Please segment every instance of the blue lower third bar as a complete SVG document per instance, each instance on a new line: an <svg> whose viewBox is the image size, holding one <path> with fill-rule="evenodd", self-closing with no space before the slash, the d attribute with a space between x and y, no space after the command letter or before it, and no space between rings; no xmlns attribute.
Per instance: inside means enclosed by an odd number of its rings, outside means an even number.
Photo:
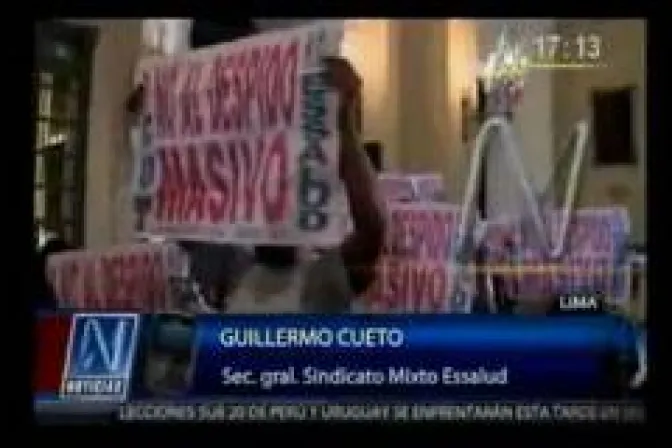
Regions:
<svg viewBox="0 0 672 448"><path fill-rule="evenodd" d="M563 399L618 398L631 372L635 337L631 328L622 320L612 317L568 317L548 318L457 316L354 316L329 318L314 316L207 316L196 318L193 355L182 392L184 396L258 397L334 398L431 400L462 399Z"/></svg>

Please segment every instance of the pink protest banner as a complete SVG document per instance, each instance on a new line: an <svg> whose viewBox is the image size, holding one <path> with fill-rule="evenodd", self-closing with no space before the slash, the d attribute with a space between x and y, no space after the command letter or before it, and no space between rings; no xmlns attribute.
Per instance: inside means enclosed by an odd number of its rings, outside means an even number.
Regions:
<svg viewBox="0 0 672 448"><path fill-rule="evenodd" d="M409 176L401 174L381 173L378 178L380 191L384 199L388 201L411 202L415 199L415 187L412 180Z"/></svg>
<svg viewBox="0 0 672 448"><path fill-rule="evenodd" d="M114 247L103 252L79 250L66 252L53 255L48 260L47 275L59 302L62 306L81 309L158 311L171 309L173 302L171 281L182 277L186 271L188 257L177 246L161 244L134 244Z"/></svg>
<svg viewBox="0 0 672 448"><path fill-rule="evenodd" d="M398 259L383 257L376 267L376 280L367 293L368 312L381 313L438 313L450 311L449 295L453 289L451 270L451 266L445 262L433 260L411 259Z"/></svg>
<svg viewBox="0 0 672 448"><path fill-rule="evenodd" d="M443 178L440 174L422 174L420 175L414 175L413 180L415 187L416 199L420 201L444 201L446 198L446 193Z"/></svg>
<svg viewBox="0 0 672 448"><path fill-rule="evenodd" d="M626 257L629 222L627 210L620 208L587 208L574 211L570 219L562 253L559 257L550 257L535 235L520 221L489 222L483 242L486 257L491 273L498 276L505 294L510 297L540 298L569 293L599 293L614 301L622 301L629 295L630 273ZM560 233L561 211L555 210L544 213L544 218L554 245L560 243Z"/></svg>
<svg viewBox="0 0 672 448"><path fill-rule="evenodd" d="M384 198L388 201L411 202L442 201L445 197L445 191L442 175L433 173L416 174L380 173L379 178L379 185Z"/></svg>
<svg viewBox="0 0 672 448"><path fill-rule="evenodd" d="M247 244L299 244L328 245L340 242L345 232L342 206L337 201L339 142L337 119L337 99L325 85L322 62L324 57L338 55L343 29L342 22L330 22L255 36L234 42L172 56L145 59L138 65L136 77L144 86L147 118L144 144L152 155L143 159L154 164L153 169L141 168L136 170L152 173L143 191L151 200L151 207L145 212L143 233L181 239L233 242Z"/></svg>
<svg viewBox="0 0 672 448"><path fill-rule="evenodd" d="M388 313L393 312L457 312L458 304L451 300L456 289L454 272L456 268L452 260L456 232L459 224L460 211L458 206L450 204L428 203L418 203L406 204L398 202L390 202L387 207L388 215L388 229L383 252L376 267L377 279L366 294L366 302L370 312Z"/></svg>

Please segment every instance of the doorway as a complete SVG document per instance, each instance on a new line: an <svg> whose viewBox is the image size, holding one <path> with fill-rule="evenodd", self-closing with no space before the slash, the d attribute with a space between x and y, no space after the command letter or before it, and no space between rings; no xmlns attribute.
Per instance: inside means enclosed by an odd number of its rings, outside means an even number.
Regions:
<svg viewBox="0 0 672 448"><path fill-rule="evenodd" d="M34 195L33 220L36 240L43 232L55 233L76 248L83 244L84 219L86 144L90 75L95 33L91 28L75 26L56 21L36 23L35 32L35 62L33 76L33 113L35 130L34 151Z"/></svg>

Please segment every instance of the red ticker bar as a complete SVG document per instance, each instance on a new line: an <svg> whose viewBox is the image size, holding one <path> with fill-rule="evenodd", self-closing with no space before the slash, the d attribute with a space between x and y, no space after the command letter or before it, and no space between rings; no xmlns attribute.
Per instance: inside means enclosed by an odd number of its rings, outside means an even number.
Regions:
<svg viewBox="0 0 672 448"><path fill-rule="evenodd" d="M34 365L33 390L34 394L56 393L59 391L68 342L71 321L71 317L66 315L50 315L37 320L36 327L36 341L37 349L35 353Z"/></svg>

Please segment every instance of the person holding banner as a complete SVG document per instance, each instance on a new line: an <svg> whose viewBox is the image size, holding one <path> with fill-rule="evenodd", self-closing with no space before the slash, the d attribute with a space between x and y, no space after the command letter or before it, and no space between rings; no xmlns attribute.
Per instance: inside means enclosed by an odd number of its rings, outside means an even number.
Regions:
<svg viewBox="0 0 672 448"><path fill-rule="evenodd" d="M278 313L286 312L335 313L350 311L354 297L364 292L374 279L374 267L383 245L385 232L384 215L377 192L375 173L367 156L360 146L357 118L361 105L361 81L349 62L341 58L329 58L324 61L328 81L339 95L340 155L339 172L344 184L353 222L353 230L338 248L326 250L312 260L302 248L282 246L256 246L254 252L254 264L242 278L236 289L227 301L226 313Z"/></svg>
<svg viewBox="0 0 672 448"><path fill-rule="evenodd" d="M209 297L211 305L229 313L330 312L345 312L350 310L352 299L366 290L375 278L375 263L382 249L385 234L384 215L377 192L375 172L359 141L360 126L358 118L361 112L361 80L349 62L341 58L324 59L326 77L339 96L340 155L339 173L345 187L354 228L340 246L315 255L305 248L282 246L255 246L253 264L242 275L237 268L233 274L230 266L240 264L229 259L216 264L211 256L200 258L192 243L181 244L189 253L196 272L200 262L208 265L207 285L201 285L207 290L215 292L217 297ZM139 85L127 102L127 110L136 120L143 112L144 87ZM211 252L227 258L237 251L215 250ZM216 243L203 242L200 246L222 246ZM213 278L213 268L218 272Z"/></svg>
<svg viewBox="0 0 672 448"><path fill-rule="evenodd" d="M222 309L225 305L223 301L233 288L245 269L249 264L246 250L240 246L194 241L178 241L179 247L189 255L189 280L195 283L201 290L205 303L205 307L197 303L193 305L202 312L209 312L213 309ZM145 94L145 86L140 83L126 100L126 110L131 126L141 126L143 121L149 118L143 113ZM136 195L133 199L133 207L138 211L142 209L147 210L152 206L149 198ZM184 291L190 293L193 291Z"/></svg>

